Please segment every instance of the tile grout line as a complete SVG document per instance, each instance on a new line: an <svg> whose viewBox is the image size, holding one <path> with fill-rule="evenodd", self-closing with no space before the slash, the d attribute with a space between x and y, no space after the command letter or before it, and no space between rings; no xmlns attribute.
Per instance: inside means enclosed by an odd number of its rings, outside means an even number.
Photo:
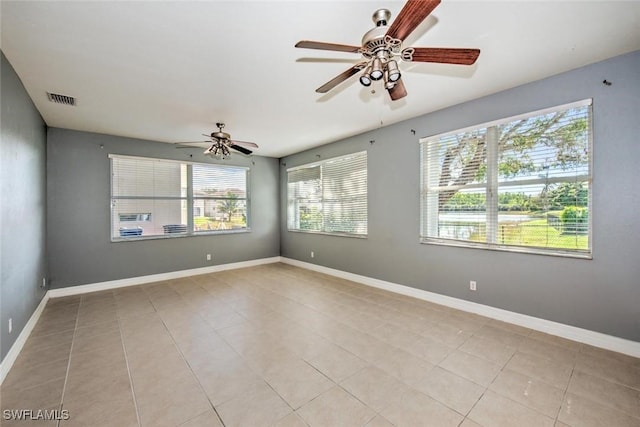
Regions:
<svg viewBox="0 0 640 427"><path fill-rule="evenodd" d="M305 302L292 299L287 296L271 290L267 288L261 287L258 285L261 289L265 289L279 296L284 297L304 306L308 308L313 311L317 312L323 315L327 315L324 312L318 311L315 307L305 304ZM357 331L375 339L380 339L374 335L370 333L372 331L365 331L358 328L353 327L342 319L340 320L330 317L337 322L352 328ZM374 301L370 301L364 298L354 296L349 293L339 291L335 291L340 294L344 294L362 301L366 303L375 305L381 307L385 308L386 307ZM344 388L340 383L335 382L329 378L328 379L348 394L366 406L370 408L370 406ZM303 362L310 366L321 374L326 377L326 375L320 371L318 369L303 358ZM453 347L454 350L459 348L461 346L473 336L473 333L470 336L457 346L459 347ZM333 344L337 346L350 353L350 351L342 347L340 344L333 342ZM389 344L393 347L405 351L407 351L399 347ZM411 385L404 383L401 379L400 381L406 385L411 388L413 388ZM376 414L382 416L379 411L373 410ZM324 393L320 394L311 400L312 401L316 399ZM366 312L358 309L358 313L366 313ZM416 390L418 392L430 398L431 397L421 392ZM333 289L324 289L327 291L334 292ZM444 405L448 407L447 405L436 399L435 400ZM417 355L415 356L423 360L425 360ZM465 418L467 415L461 414ZM489 388L485 387L485 391ZM368 365L371 363L367 361ZM383 342L385 340L379 340ZM423 335L417 334L419 336Z"/></svg>
<svg viewBox="0 0 640 427"><path fill-rule="evenodd" d="M80 311L83 302L83 298L81 296L76 315L75 324L71 344L69 351L69 358L67 366L63 388L61 396L61 400L59 408L63 411L64 405L64 400L67 388L67 384L69 379L70 369L71 364L74 345L76 340L76 336L78 328ZM60 427L61 420L57 420L56 425L58 427Z"/></svg>
<svg viewBox="0 0 640 427"><path fill-rule="evenodd" d="M335 382L329 378L330 381L334 382L334 385L338 387L357 400L367 407L372 409L375 414L372 419L379 415L384 418L380 412L375 410L356 396L343 387L339 382ZM385 307L374 301L370 301L364 298L357 297L347 293L344 294L351 296L369 304L377 305L384 308ZM358 328L354 328L354 329L375 339L380 339L371 333L373 331L365 331ZM327 376L310 363L303 358L303 361L321 374L326 377ZM296 302L306 306L312 310L317 311L314 307L308 306L300 301L296 301ZM464 344L467 340L471 338L471 335L457 347L458 348ZM348 324L338 320L335 321L346 325L350 327L353 327ZM410 388L414 388L412 386L403 382L404 381L398 380ZM389 344L393 347L405 351L407 351L392 344ZM431 397L417 390L416 392L420 393L430 398ZM317 396L313 399L311 401L315 400L323 394L322 392L321 394ZM342 348L341 344L333 343L335 345ZM364 311L358 310L358 313L367 313ZM348 349L342 349L350 353L351 353ZM425 360L419 356L413 355L423 360ZM448 407L447 405L435 399L437 401ZM373 329L375 330L383 325L381 325ZM465 415L461 414L464 418L463 419L464 422ZM334 291L331 289L326 289L329 291ZM278 295L282 295L275 292L273 292ZM337 291L337 293L345 293L341 292ZM421 336L419 333L415 335ZM357 372L352 375L352 376L357 374ZM322 312L318 313L326 314ZM371 362L367 362L368 364Z"/></svg>
<svg viewBox="0 0 640 427"><path fill-rule="evenodd" d="M490 391L490 387L495 381L498 377L506 368L508 364L513 358L517 352L517 348L516 350L509 358L504 364L488 386L486 386L484 390L480 396L472 406L469 410L465 416L465 419L469 419L474 422L478 423L472 419L468 417L469 415L478 404L485 395L487 391ZM446 368L441 368L444 369Z"/></svg>
<svg viewBox="0 0 640 427"><path fill-rule="evenodd" d="M545 417L552 419L554 423L554 426L557 422L561 422L557 419L562 408L562 405L564 401L564 397L568 391L570 380L572 378L575 367L572 367L572 371L569 378L567 385L564 389L563 397L560 401L560 407L556 416L552 418L552 417L543 413L537 409L531 406L521 402L516 401L510 397L495 391L491 390L494 393L502 397L522 406L531 410ZM555 387L538 378L537 380L545 384ZM531 376L528 374L524 374L517 371L512 371L522 375ZM510 361L519 351L517 350L512 357L508 360ZM506 367L506 363L505 366L501 369L500 373L502 373ZM520 353L523 354L528 355L528 353ZM487 391L489 388L487 386Z"/></svg>
<svg viewBox="0 0 640 427"><path fill-rule="evenodd" d="M559 421L559 417L562 411L563 405L564 407L564 402L569 391L568 391L571 384L571 381L574 375L576 368L575 364L577 363L577 360L576 360L573 367L566 386L563 393L558 410L555 417L555 422L562 422L560 421Z"/></svg>
<svg viewBox="0 0 640 427"><path fill-rule="evenodd" d="M218 412L215 406L209 397L195 372L176 341L164 320L160 315L156 306L150 298L149 300L154 309L154 311L158 317L180 356L187 366L189 371L195 380L203 394L209 403L212 409L223 427L227 427L224 421ZM183 424L202 414L199 414L181 424ZM180 293L176 292L179 295L180 299L184 299ZM202 316L196 313L203 321ZM197 286L203 289L200 285L196 283ZM145 291L145 293L149 299L148 294Z"/></svg>
<svg viewBox="0 0 640 427"><path fill-rule="evenodd" d="M487 391L491 391L499 395L534 411L544 416L551 417L530 406L512 399L508 396L496 392L490 389L490 385L494 383L498 376L507 369L508 363L512 360L514 356L520 352L519 345L515 350L515 351L510 357L500 370L489 386L486 387L485 390L480 397L469 411L467 415L470 413ZM553 419L554 423L559 422L558 417L561 410L564 399L568 390L569 384L574 372L575 368L575 361L574 361L571 374L567 385L564 389L563 397L560 401L560 406L556 415ZM528 335L524 338L528 338L535 339ZM522 354L528 354L527 352ZM541 379L540 381L544 383Z"/></svg>
<svg viewBox="0 0 640 427"><path fill-rule="evenodd" d="M292 409L292 413L297 414L297 410L319 398L321 396L325 394L328 390L326 390L313 398L298 408L293 408L281 394L276 390L273 387L263 376L249 365L256 375L258 375L265 383L271 389ZM329 390L334 387L338 387L353 397L367 407L369 406L343 388L339 383L334 381L310 363L302 356L298 355L303 363L307 365L313 369L324 377L334 385ZM276 292L258 285L257 286L261 289L265 290L281 297L309 308L309 309L318 313L323 314L323 313L318 311L314 308L298 301ZM224 337L220 337L228 344L233 347ZM255 324L249 319L245 318L246 321L252 324ZM246 360L242 354L238 353L240 357ZM266 308L272 309L270 305L265 305ZM235 288L232 284L226 283L233 288ZM341 348L343 348L336 343L332 343ZM242 317L246 317L240 313L239 313ZM307 426L306 420L303 420ZM378 413L374 410L377 416ZM275 309L274 312L278 312ZM311 332L315 331L309 330ZM371 419L375 418L375 414L373 418ZM342 350L349 351L344 349ZM367 422L372 421L368 420ZM241 289L238 291L242 291Z"/></svg>
<svg viewBox="0 0 640 427"><path fill-rule="evenodd" d="M116 313L118 325L122 348L124 353L125 361L130 387L131 392L136 415L138 426L142 426L137 401L134 385L130 369L129 363L122 326L121 319L117 314L118 312L116 302Z"/></svg>
<svg viewBox="0 0 640 427"><path fill-rule="evenodd" d="M292 407L286 399L276 391L270 383L263 377L261 373L257 372L243 355L235 349L231 343L223 336L219 335L222 340L238 355L238 357L244 361L244 363L247 363L248 368L264 382L274 393L280 397L285 404L291 408L292 413L296 413L296 409ZM255 326L255 324L249 320L245 318L245 321ZM231 325L224 328L232 327L235 325ZM227 402L234 399L235 398L230 398ZM223 419L218 415L221 420ZM191 366L189 365L189 366L191 370ZM224 402L220 404L227 403ZM236 311L233 308L231 309ZM240 315L243 317L245 316ZM216 412L217 415L217 409ZM312 399L313 400L316 398ZM214 409L215 411L215 406Z"/></svg>
<svg viewBox="0 0 640 427"><path fill-rule="evenodd" d="M577 371L599 379L606 381L615 385L624 387L640 392L640 383L637 387L614 378L595 372L590 372L587 370L581 369L578 365L578 357L577 357L573 366ZM600 356L587 354L581 351L579 351L576 356L582 354L587 357L591 357L603 361L607 359ZM615 363L625 363L614 359L609 359L607 360L612 361ZM633 368L640 374L640 364L637 368Z"/></svg>
<svg viewBox="0 0 640 427"><path fill-rule="evenodd" d="M617 387L621 387L632 390L636 395L640 397L640 394L637 389L628 385L617 382L611 379L606 378L581 370L576 364L572 371L566 390L565 397L569 392L569 387L575 374L580 373L578 374L589 376L603 382L608 383ZM640 416L630 412L630 408L626 407L622 408L613 406L608 402L603 401L594 396L590 396L579 393L574 393L575 396L603 406L608 409L618 413L635 419L640 420ZM563 401L564 403L564 396Z"/></svg>

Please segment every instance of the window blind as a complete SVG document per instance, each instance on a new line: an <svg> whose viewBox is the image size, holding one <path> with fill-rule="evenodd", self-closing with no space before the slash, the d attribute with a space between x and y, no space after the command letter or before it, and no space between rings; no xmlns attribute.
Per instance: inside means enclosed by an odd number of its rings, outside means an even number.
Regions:
<svg viewBox="0 0 640 427"><path fill-rule="evenodd" d="M421 140L422 199L421 204L421 238L423 242L446 243L535 252L589 254L591 249L590 205L591 201L591 102L589 100L503 120Z"/></svg>
<svg viewBox="0 0 640 427"><path fill-rule="evenodd" d="M125 156L111 155L111 230L112 240L133 239L157 236L170 237L201 232L215 232L238 229L247 229L248 186L247 181L248 172L247 168Z"/></svg>
<svg viewBox="0 0 640 427"><path fill-rule="evenodd" d="M287 215L288 229L294 231L316 232L345 235L366 236L368 215L367 210L367 152L359 152L347 155L293 168L287 169L288 210Z"/></svg>

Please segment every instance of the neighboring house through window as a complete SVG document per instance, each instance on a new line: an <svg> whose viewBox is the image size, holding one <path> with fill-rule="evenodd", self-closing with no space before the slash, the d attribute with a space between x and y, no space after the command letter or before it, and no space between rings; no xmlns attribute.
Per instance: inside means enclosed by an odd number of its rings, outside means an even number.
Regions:
<svg viewBox="0 0 640 427"><path fill-rule="evenodd" d="M583 257L590 257L591 251L592 196L591 99L566 105L421 139L421 169L422 173L421 210L422 214L421 235L422 242Z"/></svg>

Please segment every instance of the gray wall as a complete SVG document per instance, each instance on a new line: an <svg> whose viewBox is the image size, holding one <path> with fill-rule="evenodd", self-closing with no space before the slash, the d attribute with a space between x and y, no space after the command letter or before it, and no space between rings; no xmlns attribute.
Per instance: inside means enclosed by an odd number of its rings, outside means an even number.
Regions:
<svg viewBox="0 0 640 427"><path fill-rule="evenodd" d="M640 141L640 51L629 54L439 111L281 159L280 175L281 197L281 255L287 257L433 292L633 340L640 341L640 192ZM593 186L593 260L588 260L419 244L419 138L587 98L593 98L594 179ZM286 228L286 168L318 160L316 155L327 158L368 149L369 195L369 234L367 239L360 239L288 232ZM469 280L477 280L478 292L468 291ZM407 84L416 76L406 73ZM603 85L603 79L613 82L611 86ZM310 251L315 251L315 258L310 258Z"/></svg>
<svg viewBox="0 0 640 427"><path fill-rule="evenodd" d="M0 54L1 76L0 102L1 106L0 147L0 332L0 361L4 358L44 295L45 290L39 287L46 274L45 232L46 198L45 170L46 158L46 127L20 80L4 55ZM7 322L12 317L13 331L9 335Z"/></svg>
<svg viewBox="0 0 640 427"><path fill-rule="evenodd" d="M238 154L223 163L250 167L251 215L251 233L211 235L140 241L110 242L110 169L109 154L119 154L214 163L203 155L201 149L177 149L169 144L53 128L49 128L47 143L47 176L49 276L52 288L57 288L182 270L270 257L279 256L278 159L255 156L250 158ZM206 253L214 254L212 261L206 261Z"/></svg>

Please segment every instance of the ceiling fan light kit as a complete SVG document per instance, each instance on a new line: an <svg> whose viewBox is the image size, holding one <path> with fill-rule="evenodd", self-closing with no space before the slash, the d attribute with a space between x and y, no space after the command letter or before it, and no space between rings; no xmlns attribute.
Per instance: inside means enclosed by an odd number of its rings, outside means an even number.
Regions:
<svg viewBox="0 0 640 427"><path fill-rule="evenodd" d="M359 53L364 57L364 61L355 65L317 89L317 93L325 93L364 69L359 81L363 86L368 87L375 81L383 80L384 86L393 101L406 97L407 92L401 81L402 76L396 58L406 62L429 62L466 65L472 65L478 59L480 49L442 48L430 48L410 47L403 49L402 44L404 40L439 4L441 0L408 0L390 27L387 25L391 17L391 12L387 9L380 9L374 12L372 19L376 26L367 32L362 38L361 47L305 40L298 42L294 47L355 53Z"/></svg>
<svg viewBox="0 0 640 427"><path fill-rule="evenodd" d="M230 157L230 151L228 147L222 143L216 142L210 147L206 150L204 152L205 155L208 155L217 159L224 160Z"/></svg>
<svg viewBox="0 0 640 427"><path fill-rule="evenodd" d="M250 142L232 140L230 134L222 131L226 124L219 122L215 124L218 128L218 132L215 131L208 135L204 134L202 135L211 139L208 141L187 142L181 144L207 144L208 148L202 153L208 156L221 160L228 159L231 155L231 149L247 155L252 154L252 151L244 147L246 146L258 148L257 144ZM189 146L181 145L176 148L189 148Z"/></svg>

